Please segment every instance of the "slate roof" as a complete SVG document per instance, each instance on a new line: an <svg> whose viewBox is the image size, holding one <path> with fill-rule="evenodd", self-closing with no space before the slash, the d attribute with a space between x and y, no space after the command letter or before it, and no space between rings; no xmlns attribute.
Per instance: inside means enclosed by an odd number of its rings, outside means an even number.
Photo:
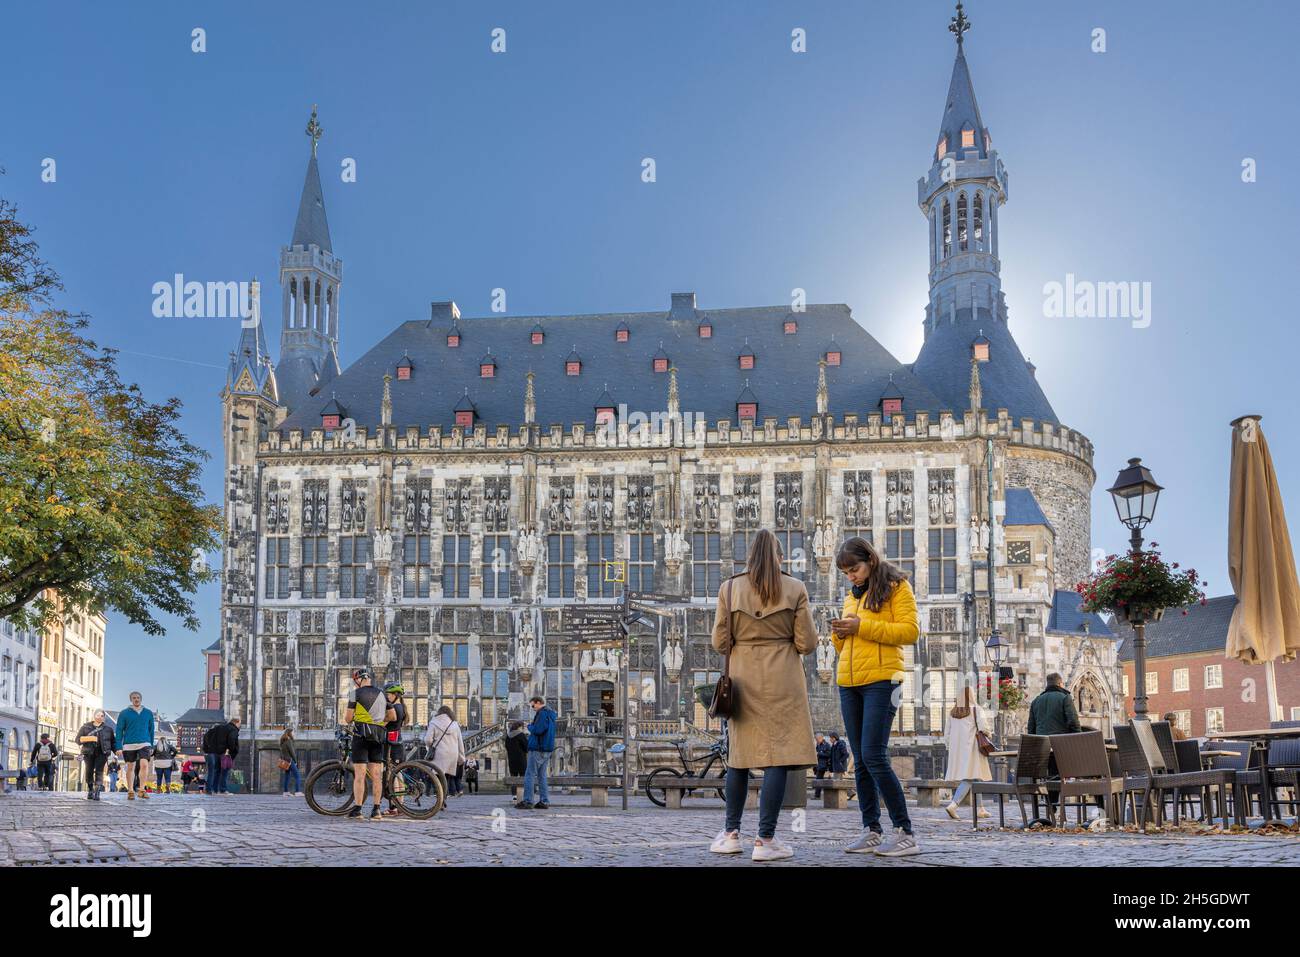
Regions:
<svg viewBox="0 0 1300 957"><path fill-rule="evenodd" d="M216 653L220 653L220 639L218 638L213 643L203 650L202 654Z"/></svg>
<svg viewBox="0 0 1300 957"><path fill-rule="evenodd" d="M290 245L301 245L305 247L314 244L326 252L332 251L320 177L316 156L313 153L308 165L299 208Z"/></svg>
<svg viewBox="0 0 1300 957"><path fill-rule="evenodd" d="M1145 630L1147 659L1171 656L1215 652L1222 654L1226 646L1228 628L1237 600L1234 594L1207 599L1206 605L1195 604L1187 607L1185 616L1180 608L1167 610L1162 621L1147 623ZM1118 657L1124 661L1133 661L1132 628L1126 623L1118 622L1116 628L1123 642Z"/></svg>
<svg viewBox="0 0 1300 957"><path fill-rule="evenodd" d="M1006 510L1004 525L1043 525L1051 530L1052 526L1043 512L1031 489L1007 486L1005 490Z"/></svg>
<svg viewBox="0 0 1300 957"><path fill-rule="evenodd" d="M468 387L483 425L522 425L526 374L533 370L538 424L594 422L593 400L603 383L613 383L618 402L647 413L666 410L668 377L653 372L651 358L661 345L678 371L680 409L717 419L735 420L735 402L747 379L759 405L758 417L808 416L815 407L818 365L831 334L842 354L842 364L826 370L832 409L863 415L876 410L891 373L904 398L904 412L959 410L965 405L945 403L854 320L847 305L808 305L795 335L783 334L783 322L791 313L788 305L700 311L685 304L677 293L674 311L584 315L462 318L458 324L462 339L459 349L446 346L444 321L405 321L331 382L330 388L360 428L378 425L384 373L391 373L405 353L415 363L411 379L392 381L393 426L454 426L454 408ZM299 403L281 426L282 430L319 428L324 400ZM495 378L481 379L476 358L490 346L498 362ZM736 361L746 338L762 359L753 370L740 370ZM583 362L580 376L565 375L565 361L575 349ZM540 320L547 330L543 345L532 345L530 331ZM712 338L699 338L697 328L702 312L713 326ZM616 342L614 331L624 321L631 332L627 342Z"/></svg>
<svg viewBox="0 0 1300 957"><path fill-rule="evenodd" d="M976 147L981 158L987 157L984 140L986 129L982 123L968 66L963 51L959 46L953 69L948 94L936 144L941 136L947 136L949 151L959 151L961 147L960 133L963 128L973 128L976 132Z"/></svg>
<svg viewBox="0 0 1300 957"><path fill-rule="evenodd" d="M190 708L176 720L175 724L196 724L209 725L225 721L224 713L219 709Z"/></svg>
<svg viewBox="0 0 1300 957"><path fill-rule="evenodd" d="M1057 589L1054 594L1052 608L1049 618L1047 630L1054 633L1082 634L1084 630L1083 625L1087 622L1087 632L1094 636L1113 638L1117 636L1106 620L1096 613L1081 612L1082 596L1071 590Z"/></svg>

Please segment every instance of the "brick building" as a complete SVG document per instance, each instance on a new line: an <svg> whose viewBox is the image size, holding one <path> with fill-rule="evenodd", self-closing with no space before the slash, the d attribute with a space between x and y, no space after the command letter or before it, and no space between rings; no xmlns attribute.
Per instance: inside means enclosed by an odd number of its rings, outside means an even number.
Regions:
<svg viewBox="0 0 1300 957"><path fill-rule="evenodd" d="M1178 726L1190 736L1199 737L1223 731L1238 731L1268 726L1266 679L1264 668L1224 657L1228 629L1236 598L1230 595L1208 599L1207 604L1188 607L1186 615L1171 610L1162 621L1146 626L1148 712L1153 718L1173 711ZM1300 720L1300 661L1276 665L1279 704L1285 719ZM1123 688L1126 712L1132 714L1134 689L1133 630L1124 623L1116 624L1122 643L1119 654L1124 669Z"/></svg>

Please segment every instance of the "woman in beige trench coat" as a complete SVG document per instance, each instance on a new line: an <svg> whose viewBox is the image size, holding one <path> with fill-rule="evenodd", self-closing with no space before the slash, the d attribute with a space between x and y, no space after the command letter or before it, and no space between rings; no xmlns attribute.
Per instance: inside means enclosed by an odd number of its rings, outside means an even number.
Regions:
<svg viewBox="0 0 1300 957"><path fill-rule="evenodd" d="M725 826L709 849L716 853L741 853L739 831L751 769L763 769L758 832L751 859L759 862L793 857L793 851L774 836L788 771L814 767L816 755L802 656L815 651L817 641L804 583L781 572L779 544L771 531L761 530L750 545L746 572L726 580L720 590L712 639L714 650L731 655L729 671L735 690L735 710L728 722L728 760Z"/></svg>

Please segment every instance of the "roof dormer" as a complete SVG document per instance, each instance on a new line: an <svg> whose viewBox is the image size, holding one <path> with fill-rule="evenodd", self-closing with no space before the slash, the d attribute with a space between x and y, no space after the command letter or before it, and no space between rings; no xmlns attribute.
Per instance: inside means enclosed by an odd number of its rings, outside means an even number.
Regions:
<svg viewBox="0 0 1300 957"><path fill-rule="evenodd" d="M470 399L467 388L462 398L454 409L455 425L464 428L474 428L477 414L476 406Z"/></svg>
<svg viewBox="0 0 1300 957"><path fill-rule="evenodd" d="M565 364L565 374L568 376L580 376L582 367L582 360L576 349L576 344L570 354L566 357Z"/></svg>
<svg viewBox="0 0 1300 957"><path fill-rule="evenodd" d="M657 373L667 373L669 366L669 358L667 354L664 350L661 341L658 349L652 358L652 370Z"/></svg>
<svg viewBox="0 0 1300 957"><path fill-rule="evenodd" d="M321 409L321 427L326 430L340 429L342 420L346 417L346 410L337 400L336 396L332 393L330 401Z"/></svg>
<svg viewBox="0 0 1300 957"><path fill-rule="evenodd" d="M595 420L597 425L614 422L616 413L616 406L607 386L595 403Z"/></svg>
<svg viewBox="0 0 1300 957"><path fill-rule="evenodd" d="M793 312L785 318L783 325L783 333L786 335L793 335L797 333L798 323Z"/></svg>
<svg viewBox="0 0 1300 957"><path fill-rule="evenodd" d="M616 327L615 332L615 336L616 342L625 342L629 341L630 335L630 328L625 321L620 321Z"/></svg>
<svg viewBox="0 0 1300 957"><path fill-rule="evenodd" d="M533 345L543 345L545 336L544 331L540 323L536 323L533 327L530 333L530 343Z"/></svg>
<svg viewBox="0 0 1300 957"><path fill-rule="evenodd" d="M971 355L974 360L980 362L985 362L989 361L991 343L989 339L983 335L982 328L976 338L971 342Z"/></svg>
<svg viewBox="0 0 1300 957"><path fill-rule="evenodd" d="M738 421L748 420L756 422L758 405L755 393L751 389L747 379L745 385L736 401L736 417Z"/></svg>
<svg viewBox="0 0 1300 957"><path fill-rule="evenodd" d="M755 354L748 344L748 339L746 338L744 346L738 356L738 365L741 370L751 370L755 368L756 358Z"/></svg>
<svg viewBox="0 0 1300 957"><path fill-rule="evenodd" d="M895 383L891 372L887 384L879 399L879 406L883 414L890 415L901 413L903 408L904 395Z"/></svg>
<svg viewBox="0 0 1300 957"><path fill-rule="evenodd" d="M412 376L414 365L408 354L404 352L404 356L396 363L396 378L399 380L409 380Z"/></svg>
<svg viewBox="0 0 1300 957"><path fill-rule="evenodd" d="M699 321L697 328L698 337L706 339L712 337L713 327L711 320L706 316L702 316Z"/></svg>

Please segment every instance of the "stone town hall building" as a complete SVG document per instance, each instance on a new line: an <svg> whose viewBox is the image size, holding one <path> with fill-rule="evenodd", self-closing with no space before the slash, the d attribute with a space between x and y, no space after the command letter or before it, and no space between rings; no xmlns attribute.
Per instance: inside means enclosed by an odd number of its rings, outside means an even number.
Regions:
<svg viewBox="0 0 1300 957"><path fill-rule="evenodd" d="M1099 618L1079 614L1073 586L1088 570L1092 444L1060 419L1012 336L1000 283L1000 210L1008 197L1008 175L978 109L960 41L941 124L917 198L927 226L930 286L921 352L910 364L897 360L840 304L716 308L675 292L666 311L530 317L462 317L453 301L434 302L428 316L401 321L346 369L340 368L342 262L332 244L316 157L317 124L291 243L281 249L281 357L273 367L260 324L244 329L222 393L225 422L225 537L221 635L223 707L257 742L260 786L271 787L279 729L291 723L308 760L330 754L353 666L368 662L405 683L417 728L443 703L483 742L534 693L542 692L562 717L561 766L600 769L625 717L645 739L708 725L691 689L715 679L721 662L708 643L719 582L743 567L748 543L762 526L777 532L791 571L806 580L822 633L844 588L831 563L837 541L865 535L911 575L920 607L922 638L912 649L894 743L928 774L927 746L940 734L974 636L987 637L988 455L992 452L992 543L999 627L1012 646L1009 665L1032 694L1051 670L1063 672L1087 723L1107 728L1121 699L1112 637ZM618 692L619 660L558 635L565 606L614 601L622 586L605 580L607 560L625 561L630 588L679 596L667 615L634 627L627 701ZM840 728L829 641L805 662L818 727Z"/></svg>

